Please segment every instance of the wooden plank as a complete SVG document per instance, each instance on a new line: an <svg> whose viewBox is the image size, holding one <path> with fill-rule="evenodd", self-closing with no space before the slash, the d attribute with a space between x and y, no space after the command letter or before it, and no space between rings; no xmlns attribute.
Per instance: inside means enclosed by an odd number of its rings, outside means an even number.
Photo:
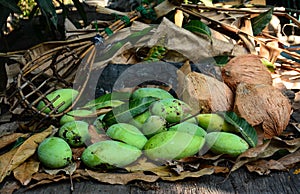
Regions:
<svg viewBox="0 0 300 194"><path fill-rule="evenodd" d="M293 174L294 170L291 170L287 172L273 172L269 175L261 176L255 173L248 173L245 169L241 169L231 174L227 179L224 175L212 175L200 177L201 178L187 179L182 181L172 182L159 181L155 183L147 183L139 181L136 181L127 185L112 185L101 183L94 181L88 181L74 182L74 191L70 192L70 184L68 181L39 186L30 190L26 190L26 188L22 188L13 193L18 194L24 193L27 194L39 194L43 193L48 194L54 194L61 193L66 194L70 193L77 194L91 194L95 193L100 194L108 194L106 193L121 194L131 193L140 194L158 194L175 193L186 194L203 193L207 194L230 193L267 193L274 194L283 193L296 194L300 193L300 175Z"/></svg>

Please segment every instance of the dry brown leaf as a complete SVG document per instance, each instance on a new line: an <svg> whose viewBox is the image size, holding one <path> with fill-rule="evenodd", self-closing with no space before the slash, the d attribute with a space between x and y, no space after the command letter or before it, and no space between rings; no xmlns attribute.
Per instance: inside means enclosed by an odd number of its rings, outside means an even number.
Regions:
<svg viewBox="0 0 300 194"><path fill-rule="evenodd" d="M216 155L216 154L207 153L199 157L205 160L218 160L219 159L224 155L220 154Z"/></svg>
<svg viewBox="0 0 300 194"><path fill-rule="evenodd" d="M14 181L12 182L6 182L0 190L0 193L3 194L11 194L15 191L19 189L19 188L22 186L17 183L19 182Z"/></svg>
<svg viewBox="0 0 300 194"><path fill-rule="evenodd" d="M78 169L81 163L81 160L80 159L82 154L85 149L85 147L80 147L76 148L71 148L72 150L73 155L72 156L74 161L76 162L76 163Z"/></svg>
<svg viewBox="0 0 300 194"><path fill-rule="evenodd" d="M0 182L2 182L5 177L10 174L11 170L10 168L11 160L17 151L17 148L15 148L10 151L0 156Z"/></svg>
<svg viewBox="0 0 300 194"><path fill-rule="evenodd" d="M206 175L210 175L214 173L214 168L206 168L202 169L198 171L192 172L186 171L179 173L181 174L177 176L173 176L165 177L167 176L161 177L159 177L163 180L170 181L174 181L183 180L183 179L191 177L196 178Z"/></svg>
<svg viewBox="0 0 300 194"><path fill-rule="evenodd" d="M44 169L44 171L48 174L52 175L56 175L62 172L63 172L68 175L73 175L73 174L76 170L77 168L76 163L72 163L67 166L63 168L59 169Z"/></svg>
<svg viewBox="0 0 300 194"><path fill-rule="evenodd" d="M169 167L167 166L157 166L159 167L149 169L148 172L151 172L160 177L167 177L171 175L172 173Z"/></svg>
<svg viewBox="0 0 300 194"><path fill-rule="evenodd" d="M52 134L53 128L53 126L50 126L50 127L43 131L43 132L35 134L30 137L20 146L19 146L17 151L11 161L11 169L13 170L34 154L39 144L40 143L47 137L51 134Z"/></svg>
<svg viewBox="0 0 300 194"><path fill-rule="evenodd" d="M0 139L0 149L11 144L17 140L18 138L23 137L27 137L28 135L29 134L19 133L13 133L11 134L2 136Z"/></svg>
<svg viewBox="0 0 300 194"><path fill-rule="evenodd" d="M159 177L155 175L147 175L142 172L127 173L123 174L119 173L101 173L90 170L86 170L90 177L91 177L99 181L104 183L115 184L126 184L131 181L136 180L142 180L148 182L153 182L157 181Z"/></svg>
<svg viewBox="0 0 300 194"><path fill-rule="evenodd" d="M32 158L30 158L30 159L19 166L13 170L14 177L23 185L28 185L30 182L34 173L38 172L39 168L39 162L35 160Z"/></svg>
<svg viewBox="0 0 300 194"><path fill-rule="evenodd" d="M245 165L250 172L256 172L260 175L266 175L270 174L271 170L286 170L286 167L284 166L279 162L275 160L268 160L270 161L264 160L258 160Z"/></svg>
<svg viewBox="0 0 300 194"><path fill-rule="evenodd" d="M34 154L40 142L42 142L45 138L51 134L53 130L53 126L50 126L49 128L44 131L40 133L35 134L30 137L20 146L11 150L11 151L0 156L0 182L2 182L5 177L10 174L10 172L20 165Z"/></svg>
<svg viewBox="0 0 300 194"><path fill-rule="evenodd" d="M282 51L280 48L278 40L274 39L270 39L272 40L268 40L266 44L261 44L260 47L260 51L259 55L274 64L276 61L278 57Z"/></svg>
<svg viewBox="0 0 300 194"><path fill-rule="evenodd" d="M63 174L55 175L51 175L44 173L35 173L32 178L33 180L37 180L38 182L34 184L28 186L29 189L33 188L37 186L46 184L54 182L58 182L62 180L66 180L70 179L70 176L66 176ZM72 176L72 178L77 178L81 176L79 174L75 176Z"/></svg>
<svg viewBox="0 0 300 194"><path fill-rule="evenodd" d="M41 182L39 181L46 180L50 180L54 179L58 177L64 176L66 176L61 174L57 175L52 175L47 173L41 172L39 173L37 173L33 174L32 179Z"/></svg>
<svg viewBox="0 0 300 194"><path fill-rule="evenodd" d="M290 149L288 150L291 152L293 152L297 150L300 146L300 138L296 138L289 140L283 140L277 137L275 138L279 141L281 141L285 143L285 144L291 146L291 149L294 145L295 149L294 150Z"/></svg>
<svg viewBox="0 0 300 194"><path fill-rule="evenodd" d="M282 51L283 50L279 48L279 44L278 40L275 39L271 41L266 44L267 49L269 49L269 53L268 60L272 63L274 64L276 61L278 57Z"/></svg>
<svg viewBox="0 0 300 194"><path fill-rule="evenodd" d="M279 159L278 158L278 162L280 162L283 166L288 167L300 162L300 150L297 151L293 153L291 153Z"/></svg>
<svg viewBox="0 0 300 194"><path fill-rule="evenodd" d="M229 168L227 167L222 166L208 165L205 164L200 166L203 168L213 168L214 169L214 173L217 173L215 174L220 173L228 173L229 172Z"/></svg>
<svg viewBox="0 0 300 194"><path fill-rule="evenodd" d="M232 167L231 171L235 171L236 170L245 164L255 161L257 161L260 159L267 158L273 156L277 151L281 150L285 150L289 151L292 155L287 155L286 162L287 166L289 162L289 161L295 159L295 161L299 160L299 154L297 150L300 148L300 138L299 138L292 140L282 140L278 138L276 139L272 139L268 141L267 141L263 144L256 147L252 148L249 149L239 156L235 162L234 166ZM292 153L294 153L294 159ZM283 158L282 159L283 162L285 159ZM282 164L284 165L284 161Z"/></svg>
<svg viewBox="0 0 300 194"><path fill-rule="evenodd" d="M253 37L253 33L252 26L250 18L246 17L244 17L240 19L242 19L243 25L241 28L242 31L247 33L240 33L239 35L240 37L244 42L251 54L257 54L255 47L255 42Z"/></svg>
<svg viewBox="0 0 300 194"><path fill-rule="evenodd" d="M146 171L153 169L158 167L158 166L151 162L147 161L147 158L146 157L142 157L138 159L139 160L135 162L135 163L125 167L125 169L129 172Z"/></svg>
<svg viewBox="0 0 300 194"><path fill-rule="evenodd" d="M238 169L245 164L249 162L254 161L258 158L259 158L260 154L264 152L267 149L271 142L271 140L269 140L264 143L253 148L251 148L247 150L239 156L236 160L234 165L231 169L231 171L234 171ZM273 153L270 154L273 155Z"/></svg>

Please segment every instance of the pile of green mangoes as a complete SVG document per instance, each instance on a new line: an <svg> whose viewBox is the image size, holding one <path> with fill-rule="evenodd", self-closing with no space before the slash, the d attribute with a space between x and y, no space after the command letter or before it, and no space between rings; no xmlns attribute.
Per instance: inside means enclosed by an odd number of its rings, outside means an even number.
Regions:
<svg viewBox="0 0 300 194"><path fill-rule="evenodd" d="M175 98L168 92L162 89L156 88L139 88L130 95L129 101L136 101L142 99L151 97L155 99L144 111L136 113L130 119L112 122L106 122L106 115L104 114L91 121L89 117L84 117L93 114L92 110L83 109L73 110L69 112L60 118L60 127L56 135L45 139L38 147L38 156L41 162L45 167L52 168L62 168L72 162L72 147L86 147L80 158L84 165L92 169L122 167L131 164L144 154L150 160L154 161L177 160L187 157L196 155L205 149L209 150L216 154L225 154L229 156L236 157L248 149L249 145L245 140L235 133L236 129L217 114L200 114L193 116L191 114L191 108L184 102ZM104 131L109 140L104 140L89 145L85 144L90 141L92 137L88 130L91 124L97 129ZM72 100L77 91L70 89L56 90L54 95L50 94L46 97L50 100L54 99L53 95L68 96L68 102L63 102L63 97L60 101L64 104L72 104ZM43 107L42 103L38 105L39 110L49 111ZM60 107L61 111L68 106ZM121 102L116 106L122 106Z"/></svg>

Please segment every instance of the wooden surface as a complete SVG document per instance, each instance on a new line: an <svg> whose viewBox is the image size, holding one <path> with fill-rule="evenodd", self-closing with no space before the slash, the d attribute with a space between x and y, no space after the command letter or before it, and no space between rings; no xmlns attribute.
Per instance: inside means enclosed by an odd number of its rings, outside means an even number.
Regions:
<svg viewBox="0 0 300 194"><path fill-rule="evenodd" d="M115 185L105 184L94 181L74 181L74 191L70 192L70 183L66 181L65 182L53 183L37 187L27 191L26 188L22 188L15 192L17 194L23 193L30 194L56 194L61 193L66 194L70 193L79 194L91 194L95 193L99 194L106 193L120 194L133 193L142 194L146 193L153 194L162 194L171 193L190 194L201 193L205 194L222 193L250 193L257 194L261 193L280 194L300 194L300 175L293 174L294 170L291 170L287 172L273 172L269 175L263 176L258 175L255 173L248 173L245 169L241 169L231 174L227 179L224 175L213 175L173 182L167 182L159 181L155 183L135 182L125 185Z"/></svg>

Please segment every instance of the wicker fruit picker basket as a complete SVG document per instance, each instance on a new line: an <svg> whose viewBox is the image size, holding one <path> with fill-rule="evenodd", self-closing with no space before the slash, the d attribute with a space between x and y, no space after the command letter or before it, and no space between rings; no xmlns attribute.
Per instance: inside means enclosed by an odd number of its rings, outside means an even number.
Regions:
<svg viewBox="0 0 300 194"><path fill-rule="evenodd" d="M54 119L60 117L74 108L77 102L81 96L88 81L92 67L95 54L95 45L101 44L114 33L127 26L136 19L142 17L138 11L134 11L122 16L118 16L117 20L100 32L84 35L84 37L71 40L46 42L35 46L25 51L9 53L3 56L13 59L16 58L15 55L23 55L21 60L19 58L15 61L20 64L21 68L18 74L8 88L6 93L8 101L10 105L10 111L13 112L20 108L25 111L21 115L28 115L37 126L43 123L45 119L49 118ZM66 106L64 100L61 100L59 95L53 97L51 101L45 96L56 90L63 89L72 88L75 77L80 75L86 79L76 88L76 95L73 95L72 103ZM42 108L37 105L42 102L45 104ZM96 31L99 29L96 25ZM27 125L32 124L32 122Z"/></svg>

